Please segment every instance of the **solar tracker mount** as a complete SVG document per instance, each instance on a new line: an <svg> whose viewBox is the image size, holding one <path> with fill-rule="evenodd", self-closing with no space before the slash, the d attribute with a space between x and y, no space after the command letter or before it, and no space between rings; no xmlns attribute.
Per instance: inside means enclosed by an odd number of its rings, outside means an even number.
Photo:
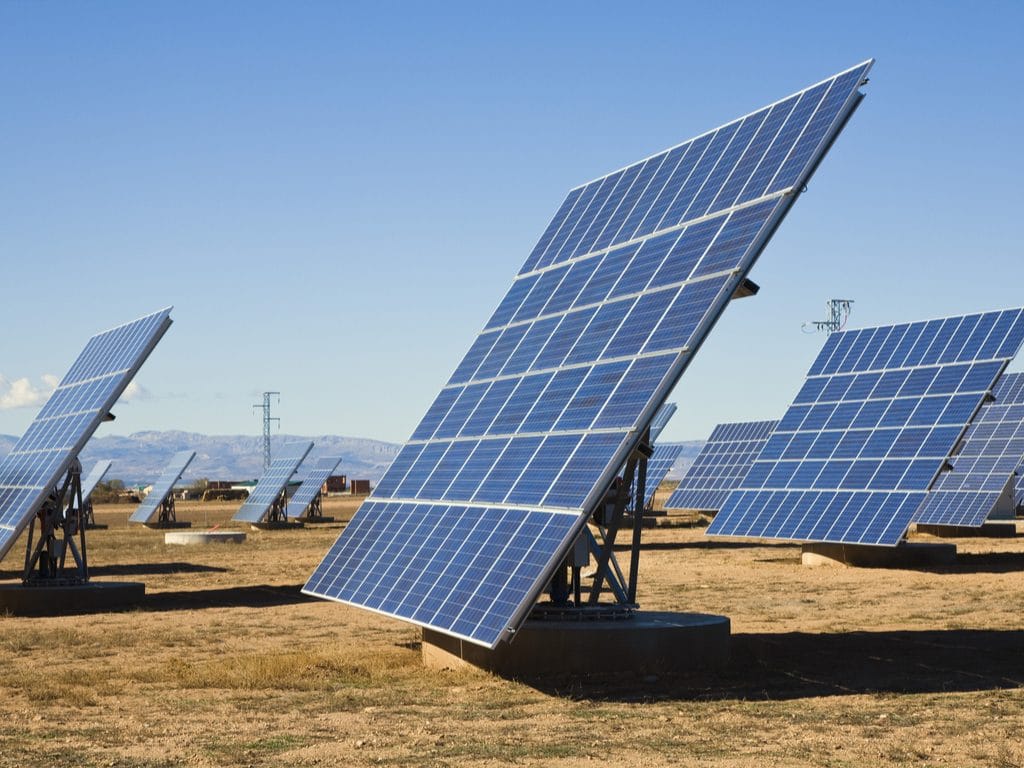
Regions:
<svg viewBox="0 0 1024 768"><path fill-rule="evenodd" d="M491 648L512 639L546 590L553 594L556 611L595 609L607 583L619 610L635 606L641 513L636 515L629 576L625 578L612 552L631 494L644 503L651 423L730 301L757 291L747 274L864 95L859 91L873 62L869 60L712 131L571 190L505 296L382 479L310 577L303 592L405 620L458 639ZM598 568L588 593L570 583L574 568L593 554Z"/></svg>

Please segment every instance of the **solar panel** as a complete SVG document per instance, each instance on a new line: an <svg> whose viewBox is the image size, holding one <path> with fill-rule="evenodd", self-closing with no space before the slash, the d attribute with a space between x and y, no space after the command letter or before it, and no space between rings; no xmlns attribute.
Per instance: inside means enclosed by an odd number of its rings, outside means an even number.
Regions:
<svg viewBox="0 0 1024 768"><path fill-rule="evenodd" d="M95 464L87 477L82 481L81 490L82 504L85 505L88 501L92 493L108 472L113 462L109 460L100 460Z"/></svg>
<svg viewBox="0 0 1024 768"><path fill-rule="evenodd" d="M195 451L186 450L177 453L173 456L161 475L153 485L149 493L130 517L129 522L145 524L152 523L159 513L161 506L196 455Z"/></svg>
<svg viewBox="0 0 1024 768"><path fill-rule="evenodd" d="M93 336L26 432L0 464L0 560L5 555L58 481L62 479L69 466L115 403L172 322L169 308Z"/></svg>
<svg viewBox="0 0 1024 768"><path fill-rule="evenodd" d="M657 411L654 418L651 422L650 429L650 443L654 445L663 430L677 410L677 404L665 402ZM650 466L647 471L650 472Z"/></svg>
<svg viewBox="0 0 1024 768"><path fill-rule="evenodd" d="M336 469L342 460L340 456L320 457L304 479L289 501L287 507L287 517L292 518L301 517L312 502L321 491L323 485Z"/></svg>
<svg viewBox="0 0 1024 768"><path fill-rule="evenodd" d="M725 423L717 425L677 487L665 504L666 509L681 509L711 511L719 511L732 490L738 487L778 423L776 420L748 422Z"/></svg>
<svg viewBox="0 0 1024 768"><path fill-rule="evenodd" d="M401 618L491 648L515 631L684 370L854 107L871 62L866 62L759 111L571 191L491 317L373 493L308 580L305 592Z"/></svg>
<svg viewBox="0 0 1024 768"><path fill-rule="evenodd" d="M797 398L764 447L741 486L731 494L709 528L707 534L806 541L895 546L902 539L926 493L985 398L1024 339L1024 317L1020 308L930 321L833 333L828 339Z"/></svg>
<svg viewBox="0 0 1024 768"><path fill-rule="evenodd" d="M654 450L646 469L645 487L646 491L645 506L649 506L653 501L655 493L660 485L682 456L685 446L681 444L665 443L654 446Z"/></svg>
<svg viewBox="0 0 1024 768"><path fill-rule="evenodd" d="M236 521L255 523L262 522L313 446L311 441L286 443L273 459L270 466L259 479L256 486L246 501L232 519Z"/></svg>
<svg viewBox="0 0 1024 768"><path fill-rule="evenodd" d="M1015 473L1024 461L1024 374L1004 374L993 391L993 400L983 406L967 431L961 448L951 461L952 469L941 474L914 517L914 522L935 525L982 526L995 509L1008 482L1015 488Z"/></svg>

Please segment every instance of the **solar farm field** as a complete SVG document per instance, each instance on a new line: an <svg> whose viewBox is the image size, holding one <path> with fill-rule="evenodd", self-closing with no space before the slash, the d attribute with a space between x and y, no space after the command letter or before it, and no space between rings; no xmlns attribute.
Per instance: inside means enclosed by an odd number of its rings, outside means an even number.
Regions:
<svg viewBox="0 0 1024 768"><path fill-rule="evenodd" d="M733 621L733 660L727 671L708 676L695 658L692 678L513 682L473 670L434 672L421 666L418 628L364 611L302 596L299 589L357 506L348 496L325 499L324 512L340 522L293 531L253 532L242 546L165 547L162 533L128 525L129 506L97 506L96 520L111 527L89 534L93 580L141 580L148 586L145 603L130 611L52 618L0 617L0 766L281 766L714 765L719 766L1024 765L1024 642L1019 598L1024 592L1024 539L960 540L958 565L931 571L801 567L797 545L707 541L699 527L646 530L639 598L643 608L724 613ZM203 526L242 527L228 522L238 504L180 504L177 517ZM3 562L2 580L16 579L18 557Z"/></svg>

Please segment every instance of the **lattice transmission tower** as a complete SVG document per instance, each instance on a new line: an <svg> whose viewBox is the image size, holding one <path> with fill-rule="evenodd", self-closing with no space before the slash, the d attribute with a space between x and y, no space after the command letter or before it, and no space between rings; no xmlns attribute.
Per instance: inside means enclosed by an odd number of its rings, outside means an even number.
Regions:
<svg viewBox="0 0 1024 768"><path fill-rule="evenodd" d="M271 426L272 422L276 422L280 425L280 419L271 416L271 398L276 396L278 405L280 402L280 392L272 391L266 391L262 393L264 402L252 405L254 410L258 409L262 410L263 420L263 438L264 470L269 469L271 462Z"/></svg>
<svg viewBox="0 0 1024 768"><path fill-rule="evenodd" d="M832 299L827 302L827 319L803 323L803 330L810 333L817 332L824 332L828 334L844 329L851 313L854 300L848 299Z"/></svg>

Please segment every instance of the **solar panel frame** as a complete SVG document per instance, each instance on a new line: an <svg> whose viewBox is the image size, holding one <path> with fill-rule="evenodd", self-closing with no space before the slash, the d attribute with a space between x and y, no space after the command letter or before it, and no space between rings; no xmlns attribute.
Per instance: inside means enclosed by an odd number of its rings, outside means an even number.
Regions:
<svg viewBox="0 0 1024 768"><path fill-rule="evenodd" d="M715 208L715 200L707 200L706 217L689 218L686 209L674 212L671 206L684 197L684 186L675 191L673 201L660 213L657 228L639 235L644 225L642 220L634 240L576 252L577 239L564 259L557 255L549 259L543 252L551 242L551 231L564 225L565 213L583 193L573 190L529 258L510 289L403 450L399 453L385 477L353 522L362 522L361 515L404 519L404 507L412 505L418 510L440 509L443 516L459 505L479 516L496 510L525 516L535 512L566 517L571 523L555 527L562 535L544 563L531 570L529 587L521 590L517 606L500 631L477 624L489 632L480 636L373 606L352 584L355 577L350 565L356 554L347 547L355 536L367 536L357 569L371 557L381 558L395 554L394 549L374 549L369 539L375 534L371 524L348 527L308 580L303 592L427 626L491 649L519 627L565 552L587 522L590 510L595 507L695 354L794 201L796 196L863 97L859 90L871 65L869 60L762 109L766 115L779 104L792 101L779 126L788 126L789 117L806 96L810 111L796 121L797 129L790 144L782 145L783 152L769 178L763 179L763 194L740 200L760 168L760 160L734 199L739 206ZM516 488L515 496L506 492L499 501L487 497L495 488L480 483L472 500L418 498L429 474L439 467L451 444L438 443L447 415L459 406L460 398L474 399L469 409L484 413L487 426L494 422L500 404L492 411L481 391L469 392L475 375L480 374L506 400L517 382L502 378L505 367L512 365L509 375L518 376L525 359L541 362L558 332L542 325L548 318L522 321L535 323L551 336L541 338L541 347L532 347L527 329L514 327L523 306L540 306L528 298L546 274L555 274L560 283L548 277L543 290L552 290L544 309L557 299L563 306L561 317L582 318L582 325L573 330L574 345L541 367L553 384L556 378L572 376L579 360L594 360L587 366L607 362L610 368L619 361L606 350L637 342L613 334L629 310L610 306L623 297L615 295L616 284L623 276L624 258L628 261L636 251L629 252L670 233L679 234L692 228L697 238L704 223L717 226L704 244L688 278L679 283L663 283L675 287L674 303L685 310L672 325L658 324L644 340L644 350L669 342L665 371L648 374L643 388L635 396L624 390L618 402L615 394L602 406L609 409L639 408L630 428L622 431L603 428L600 416L583 431L576 455L568 460L557 479L537 481L531 460L538 463L537 468L548 469L542 446L547 440L553 448L565 448L564 435L548 434L553 422L535 432L492 434L480 439L464 463L467 468L478 450L509 458L503 467L502 459L490 464L490 477L499 477L498 489ZM581 288L571 296L559 298L564 278L592 257L602 263L591 268ZM592 282L606 296L597 307L579 302ZM641 352L625 359L649 366L644 371L655 368L660 352ZM725 141L727 145L747 115L703 137L737 124ZM849 85L836 86L836 99L825 107L827 91L839 81ZM688 208L696 204L700 190L695 188ZM587 466L604 468L587 478ZM803 148L798 162L791 164L797 147ZM777 188L775 180L781 176L790 181ZM627 300L634 302L642 295L626 293ZM372 574L380 567L380 561L369 563ZM576 462L586 442L588 455ZM671 214L677 223L661 227ZM597 328L589 336L579 328ZM655 293L649 283L642 294ZM768 156L773 137L761 159ZM815 124L819 110L825 117ZM516 359L522 347L529 350ZM683 145L660 154L667 155ZM610 227L611 217L602 226Z"/></svg>
<svg viewBox="0 0 1024 768"><path fill-rule="evenodd" d="M914 515L913 522L921 524L972 527L980 527L991 517L1008 483L1015 489L1015 474L1024 461L1024 373L1005 373L997 382L992 392L993 400L984 404L968 428L955 455L949 458L950 469L941 473Z"/></svg>
<svg viewBox="0 0 1024 768"><path fill-rule="evenodd" d="M0 561L4 558L24 529L31 521L51 490L65 475L74 460L121 396L172 323L169 314L173 307L162 310L93 335L25 433L0 464ZM54 424L60 428L59 433L51 431Z"/></svg>
<svg viewBox="0 0 1024 768"><path fill-rule="evenodd" d="M98 460L86 478L81 482L81 496L83 505L87 503L92 493L109 471L113 463L111 460Z"/></svg>
<svg viewBox="0 0 1024 768"><path fill-rule="evenodd" d="M233 516L231 521L240 522L259 523L263 522L271 508L313 447L313 441L293 441L283 445L272 460L271 465L258 480L257 484L245 502Z"/></svg>
<svg viewBox="0 0 1024 768"><path fill-rule="evenodd" d="M707 530L707 535L896 547L948 458L1024 340L1024 309L1017 308L832 333L811 367L803 386L741 485L732 494Z"/></svg>
<svg viewBox="0 0 1024 768"><path fill-rule="evenodd" d="M731 491L741 483L758 455L777 425L777 419L746 422L726 422L716 426L675 490L665 504L666 509L686 509L712 512L719 510Z"/></svg>
<svg viewBox="0 0 1024 768"><path fill-rule="evenodd" d="M288 502L286 509L287 517L293 518L301 517L320 491L323 485L339 466L342 460L342 456L327 456L318 458L299 487Z"/></svg>
<svg viewBox="0 0 1024 768"><path fill-rule="evenodd" d="M670 402L665 402L658 410L650 425L650 444L655 445L661 433L676 412L678 408L677 404Z"/></svg>
<svg viewBox="0 0 1024 768"><path fill-rule="evenodd" d="M160 508L169 494L173 492L174 485L180 480L196 455L196 451L184 450L174 454L159 477L154 483L151 490L129 518L129 522L144 524L152 523L159 514Z"/></svg>

